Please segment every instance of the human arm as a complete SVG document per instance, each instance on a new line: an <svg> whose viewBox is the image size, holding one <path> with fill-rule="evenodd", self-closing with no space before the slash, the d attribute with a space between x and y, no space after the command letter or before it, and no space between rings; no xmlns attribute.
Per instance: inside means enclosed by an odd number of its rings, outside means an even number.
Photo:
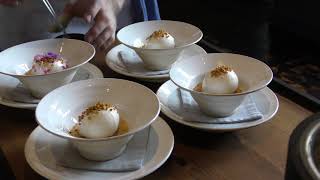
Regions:
<svg viewBox="0 0 320 180"><path fill-rule="evenodd" d="M77 0L76 2L67 4L64 10L64 15L70 19L73 17L78 17L84 19L87 23L91 23L92 25L88 32L87 32L85 36L85 40L93 44L97 48L101 50L105 50L114 42L117 22L116 17L119 12L120 12L125 0Z"/></svg>

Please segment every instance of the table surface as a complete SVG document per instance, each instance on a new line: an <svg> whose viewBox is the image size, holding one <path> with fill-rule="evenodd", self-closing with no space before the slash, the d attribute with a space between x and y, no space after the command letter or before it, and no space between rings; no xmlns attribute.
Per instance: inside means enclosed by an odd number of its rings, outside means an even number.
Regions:
<svg viewBox="0 0 320 180"><path fill-rule="evenodd" d="M153 173L143 179L200 179L233 180L242 180L253 179L258 180L283 179L284 177L287 153L287 147L290 135L294 128L304 119L313 113L289 100L278 95L280 107L277 113L272 120L259 126L230 133L223 133L217 134L200 131L178 124L161 114L161 115L171 127L175 136L175 145L172 154L165 164ZM37 127L34 115L34 111L30 110L18 109L0 106L1 121L0 132L0 144L12 170L17 179L41 179L43 178L33 171L27 163L24 156L24 146L27 139L32 130ZM105 65L102 55L98 55L96 62L92 62L97 65L103 70L105 77L111 77L134 80L120 75L113 72ZM160 84L139 82L156 91Z"/></svg>

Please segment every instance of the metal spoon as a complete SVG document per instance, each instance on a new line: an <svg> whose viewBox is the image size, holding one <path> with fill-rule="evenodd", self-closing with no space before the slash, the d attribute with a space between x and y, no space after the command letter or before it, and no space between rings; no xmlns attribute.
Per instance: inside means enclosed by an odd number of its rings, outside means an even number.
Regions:
<svg viewBox="0 0 320 180"><path fill-rule="evenodd" d="M49 11L50 13L53 17L56 23L56 25L58 25L61 30L62 28L63 33L63 37L68 37L67 33L66 32L66 26L65 26L59 21L58 17L53 8L51 4L48 0L42 0L45 5Z"/></svg>

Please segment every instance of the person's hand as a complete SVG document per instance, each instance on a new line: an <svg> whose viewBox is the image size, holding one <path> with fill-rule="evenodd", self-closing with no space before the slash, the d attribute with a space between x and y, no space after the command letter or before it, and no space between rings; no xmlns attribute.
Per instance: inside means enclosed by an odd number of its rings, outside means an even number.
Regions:
<svg viewBox="0 0 320 180"><path fill-rule="evenodd" d="M97 48L101 50L105 50L113 43L115 39L116 23L116 16L113 10L112 1L110 0L78 0L71 4L67 4L64 10L64 14L68 15L72 17L78 17L82 18L89 23L93 22L92 26L85 36L85 40L92 44Z"/></svg>
<svg viewBox="0 0 320 180"><path fill-rule="evenodd" d="M17 6L21 4L21 0L0 0L0 5L10 6L13 7Z"/></svg>

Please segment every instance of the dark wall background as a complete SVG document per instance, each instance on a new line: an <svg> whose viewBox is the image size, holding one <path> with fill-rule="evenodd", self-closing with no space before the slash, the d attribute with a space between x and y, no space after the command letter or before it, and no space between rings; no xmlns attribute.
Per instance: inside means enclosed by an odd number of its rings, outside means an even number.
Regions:
<svg viewBox="0 0 320 180"><path fill-rule="evenodd" d="M293 44L285 42L295 38L299 38L311 43L316 46L320 46L320 37L318 34L320 31L320 25L319 21L320 15L319 5L318 1L310 0L301 1L281 0L216 0L184 1L158 0L162 19L166 19L183 21L191 23L197 26L203 30L205 37L221 47L233 50L233 52L249 55L258 58L263 58L270 48L272 42L277 42L277 44ZM270 39L270 33L275 35Z"/></svg>
<svg viewBox="0 0 320 180"><path fill-rule="evenodd" d="M298 36L308 40L315 42L319 47L320 43L320 36L318 35L320 31L320 1L312 0L295 1L287 0L278 0L275 7L274 14L274 18L273 22L275 26L283 29L289 32L293 32Z"/></svg>

